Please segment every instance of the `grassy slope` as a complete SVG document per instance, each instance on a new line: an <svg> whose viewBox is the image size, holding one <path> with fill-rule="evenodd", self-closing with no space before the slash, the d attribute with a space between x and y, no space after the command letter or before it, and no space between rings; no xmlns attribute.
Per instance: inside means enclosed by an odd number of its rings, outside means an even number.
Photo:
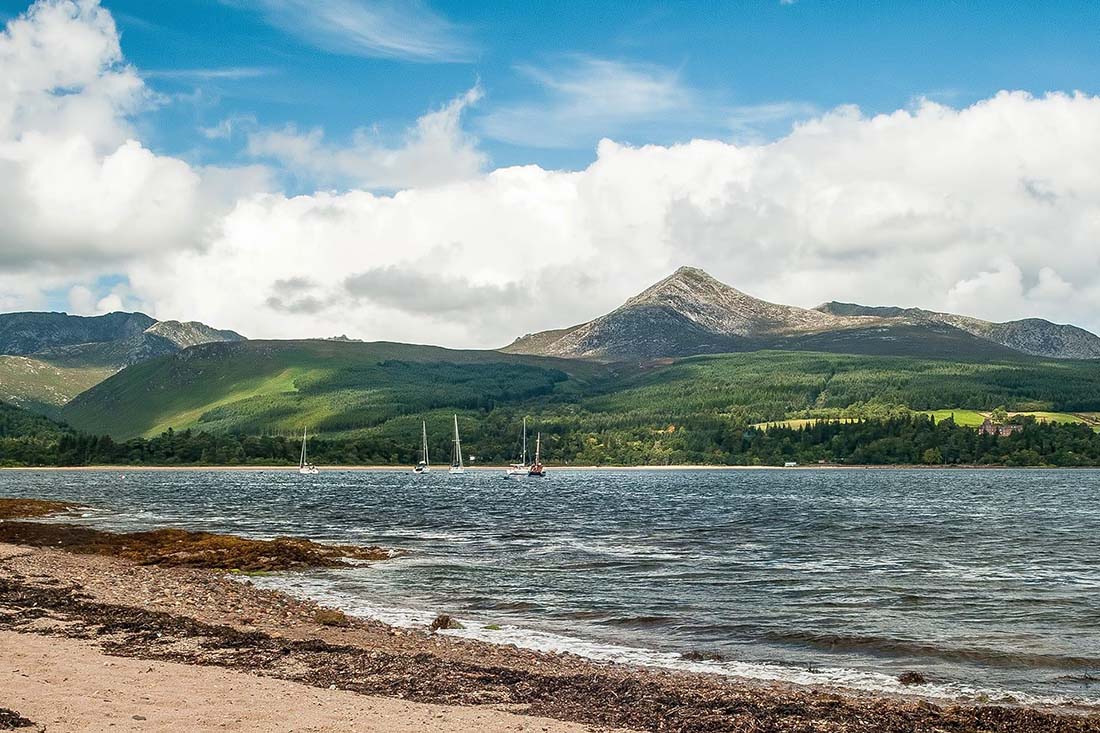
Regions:
<svg viewBox="0 0 1100 733"><path fill-rule="evenodd" d="M96 367L72 367L60 366L37 359L21 356L0 355L0 399L10 403L49 412L51 408L59 408L78 394L101 382L115 372L114 368Z"/></svg>
<svg viewBox="0 0 1100 733"><path fill-rule="evenodd" d="M537 396L552 400L569 399L570 393L609 370L601 365L483 351L454 351L433 347L383 343L354 343L315 341L268 342L252 341L233 344L214 344L190 349L182 355L153 360L130 368L90 390L64 408L62 417L74 426L88 431L107 432L118 438L156 434L169 427L252 432L293 432L305 427L332 435L377 427L389 421L444 408L456 411L480 409Z"/></svg>
<svg viewBox="0 0 1100 733"><path fill-rule="evenodd" d="M903 404L920 411L962 407L972 410L989 410L1001 404L1020 411L1076 412L1100 407L1100 370L1094 362L1061 361L1026 358L994 362L967 362L898 357L862 356L796 352L755 352L740 354L694 357L626 379L616 391L587 399L582 403L588 410L667 422L674 415L709 414L740 416L751 422L779 421L793 417L830 416L855 403Z"/></svg>
<svg viewBox="0 0 1100 733"><path fill-rule="evenodd" d="M454 411L472 421L463 430L506 432L514 428L508 423L524 413L544 422L568 423L597 430L619 426L664 426L697 416L727 416L753 423L812 417L834 417L854 403L900 404L946 417L951 412L962 424L980 424L983 412L999 405L1053 419L1071 419L1083 410L1100 408L1100 372L1094 363L1023 358L996 362L954 362L904 357L853 356L799 352L762 352L696 357L642 369L479 351L460 351L388 343L294 342L217 343L131 367L77 398L61 412L64 419L80 429L123 437L157 434L169 427L254 433L299 431L303 427L332 436L369 431L395 436L412 434L422 416L445 434L445 422Z"/></svg>

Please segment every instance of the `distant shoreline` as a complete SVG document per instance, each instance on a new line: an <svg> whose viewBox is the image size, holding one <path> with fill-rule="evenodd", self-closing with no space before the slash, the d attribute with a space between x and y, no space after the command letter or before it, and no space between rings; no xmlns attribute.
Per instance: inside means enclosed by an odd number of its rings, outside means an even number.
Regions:
<svg viewBox="0 0 1100 733"><path fill-rule="evenodd" d="M724 471L750 471L873 470L999 470L1022 469L1047 470L1079 470L1100 469L1100 466L1049 466L1037 465L1021 466L960 464L938 465L912 464L808 464L795 466L753 465L684 465L584 466L579 465L559 466L547 465L547 472L619 472ZM251 465L97 465L93 466L22 466L0 467L0 472L9 471L23 472L40 471L135 472L144 471L225 472L297 472L298 466L272 465L255 466ZM384 465L333 465L317 467L323 472L363 472L414 473L411 467ZM508 466L489 466L466 467L466 473L504 473ZM448 475L446 466L432 470L432 474Z"/></svg>

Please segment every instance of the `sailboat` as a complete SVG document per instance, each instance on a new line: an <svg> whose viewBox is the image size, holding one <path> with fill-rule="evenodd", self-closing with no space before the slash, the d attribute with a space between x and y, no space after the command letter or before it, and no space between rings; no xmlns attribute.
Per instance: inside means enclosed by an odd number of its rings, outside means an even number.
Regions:
<svg viewBox="0 0 1100 733"><path fill-rule="evenodd" d="M303 434L299 468L298 470L299 474L308 475L318 474L319 470L315 465L307 461L307 432L304 427Z"/></svg>
<svg viewBox="0 0 1100 733"><path fill-rule="evenodd" d="M419 474L424 474L430 472L428 452L428 447L426 433L426 422L422 422L422 435L421 458L414 469L414 473Z"/></svg>
<svg viewBox="0 0 1100 733"><path fill-rule="evenodd" d="M529 467L527 475L530 477L542 477L546 476L544 467L541 461L541 433L537 433L536 450L533 464Z"/></svg>
<svg viewBox="0 0 1100 733"><path fill-rule="evenodd" d="M457 414L454 417L454 428L453 451L451 466L449 470L449 474L463 474L464 472L461 443L458 429Z"/></svg>
<svg viewBox="0 0 1100 733"><path fill-rule="evenodd" d="M521 477L527 475L530 467L527 461L527 434L526 430L527 422L526 417L523 417L523 424L521 461L510 465L506 470L506 475L510 477Z"/></svg>

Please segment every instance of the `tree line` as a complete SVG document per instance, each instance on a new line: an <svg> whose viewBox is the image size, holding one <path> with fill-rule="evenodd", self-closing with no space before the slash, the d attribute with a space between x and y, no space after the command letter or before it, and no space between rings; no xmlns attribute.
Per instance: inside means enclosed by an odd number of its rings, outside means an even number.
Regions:
<svg viewBox="0 0 1100 733"><path fill-rule="evenodd" d="M658 425L616 420L595 426L575 415L546 416L541 426L545 461L561 465L782 465L787 462L874 465L918 464L933 465L1005 465L1100 466L1100 436L1087 425L1043 423L1025 417L1023 430L1008 436L989 436L946 419L938 422L922 414L898 414L855 422L820 421L801 426L756 427L729 417L701 416ZM20 411L0 410L0 466L181 465L295 465L299 460L300 438L168 430L155 437L117 441L108 436L87 434ZM417 459L418 436L409 424L409 435L370 432L342 438L315 437L309 443L310 460L322 465L412 465ZM502 464L515 459L519 443L511 420L502 420L484 435L470 435L467 441L480 464ZM441 434L431 450L445 462L449 445Z"/></svg>

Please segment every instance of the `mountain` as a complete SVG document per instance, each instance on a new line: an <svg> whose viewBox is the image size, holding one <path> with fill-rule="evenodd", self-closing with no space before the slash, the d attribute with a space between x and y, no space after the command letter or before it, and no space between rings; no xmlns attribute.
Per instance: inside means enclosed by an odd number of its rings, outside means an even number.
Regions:
<svg viewBox="0 0 1100 733"><path fill-rule="evenodd" d="M975 359L1003 358L1024 354L1061 358L1100 358L1100 338L1071 326L1059 326L1035 319L1004 324L992 324L960 316L918 317L900 309L876 309L837 303L809 309L771 303L746 294L719 281L697 268L683 267L614 310L589 322L569 328L526 335L504 348L502 352L611 361L633 361L711 353L727 353L773 349L841 353Z"/></svg>
<svg viewBox="0 0 1100 733"><path fill-rule="evenodd" d="M0 399L48 412L124 367L204 343L243 340L243 336L231 331L218 330L199 322L158 321L145 314L116 312L100 316L85 317L52 312L0 313Z"/></svg>
<svg viewBox="0 0 1100 733"><path fill-rule="evenodd" d="M1076 326L1059 324L1036 318L1031 318L999 323L969 317L914 308L884 307L867 306L833 301L818 306L816 310L828 314L847 317L867 316L885 319L897 319L916 324L946 324L980 338L1026 354L1061 359L1100 359L1100 337Z"/></svg>
<svg viewBox="0 0 1100 733"><path fill-rule="evenodd" d="M241 341L244 337L232 331L216 329L198 322L158 321L145 314L116 312L100 316L85 317L53 312L46 313L24 312L0 314L0 354L32 357L55 364L120 368L161 355L172 353L196 344L220 341Z"/></svg>

